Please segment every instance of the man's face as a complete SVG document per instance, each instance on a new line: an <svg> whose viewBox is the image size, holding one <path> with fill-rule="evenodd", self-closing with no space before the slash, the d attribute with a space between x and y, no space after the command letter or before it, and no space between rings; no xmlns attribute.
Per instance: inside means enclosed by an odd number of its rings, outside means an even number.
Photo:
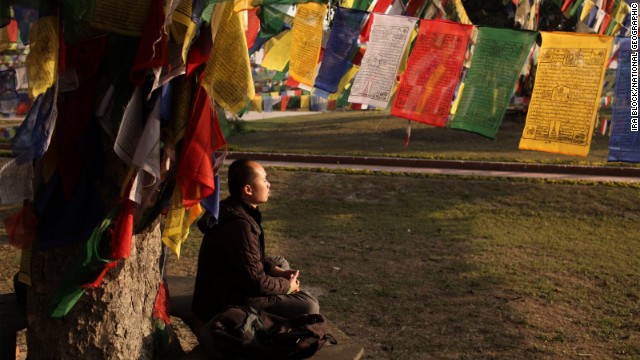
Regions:
<svg viewBox="0 0 640 360"><path fill-rule="evenodd" d="M251 205L256 206L263 203L267 202L269 196L270 190L270 184L267 180L267 173L261 165L257 163L252 163L251 165L254 171L254 177L252 181L245 187L245 202Z"/></svg>

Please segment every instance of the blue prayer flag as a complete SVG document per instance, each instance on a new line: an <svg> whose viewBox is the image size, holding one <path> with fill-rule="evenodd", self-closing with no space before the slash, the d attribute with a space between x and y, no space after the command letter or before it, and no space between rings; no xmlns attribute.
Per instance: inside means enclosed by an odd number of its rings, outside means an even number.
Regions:
<svg viewBox="0 0 640 360"><path fill-rule="evenodd" d="M337 92L339 83L342 78L352 66L351 58L355 50L363 21L367 12L361 10L338 7L333 20L333 26L322 58L322 62L315 81L314 87L333 93Z"/></svg>
<svg viewBox="0 0 640 360"><path fill-rule="evenodd" d="M616 39L620 44L616 78L615 97L613 105L612 121L608 160L610 162L615 161L636 163L640 163L640 134L636 122L635 131L632 131L631 101L631 61L630 38L618 38ZM637 115L633 117L637 121L638 117Z"/></svg>

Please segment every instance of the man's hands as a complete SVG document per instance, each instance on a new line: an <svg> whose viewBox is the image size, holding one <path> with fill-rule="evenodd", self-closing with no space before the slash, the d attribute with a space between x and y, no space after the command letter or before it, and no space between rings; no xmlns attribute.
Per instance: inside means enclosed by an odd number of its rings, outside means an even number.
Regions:
<svg viewBox="0 0 640 360"><path fill-rule="evenodd" d="M284 270L278 266L276 266L271 270L270 275L276 277L280 277L288 279L290 283L289 292L287 293L294 293L300 291L300 283L298 279L299 274L299 270Z"/></svg>
<svg viewBox="0 0 640 360"><path fill-rule="evenodd" d="M294 293L299 291L300 289L300 283L298 279L299 271L297 270L291 275L290 276L289 280L290 282L290 286L289 293Z"/></svg>

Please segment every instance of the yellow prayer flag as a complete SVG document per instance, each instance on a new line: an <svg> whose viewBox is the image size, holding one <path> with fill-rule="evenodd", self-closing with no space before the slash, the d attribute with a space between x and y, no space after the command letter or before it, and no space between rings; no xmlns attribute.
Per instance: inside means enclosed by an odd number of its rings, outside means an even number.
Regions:
<svg viewBox="0 0 640 360"><path fill-rule="evenodd" d="M353 65L345 74L340 81L338 85L338 90L335 94L331 94L328 98L328 99L333 100L337 100L340 95L345 91L353 78L354 78L358 71L360 67L357 65Z"/></svg>
<svg viewBox="0 0 640 360"><path fill-rule="evenodd" d="M215 7L223 7L219 24L216 31L210 56L205 68L202 86L213 99L225 109L237 113L243 110L255 95L254 85L251 70L244 29L240 18L241 14L233 12L233 3L221 3Z"/></svg>
<svg viewBox="0 0 640 360"><path fill-rule="evenodd" d="M176 185L171 200L164 227L162 234L162 242L168 247L179 257L180 255L181 243L189 236L189 229L194 220L192 218L190 211L185 209L183 205L181 191L180 187Z"/></svg>
<svg viewBox="0 0 640 360"><path fill-rule="evenodd" d="M592 1L588 0L590 1L585 1L580 16L580 21L583 22L585 21L591 10L595 5Z"/></svg>
<svg viewBox="0 0 640 360"><path fill-rule="evenodd" d="M191 0L181 0L172 15L172 22L170 26L170 32L174 41L178 44L184 44L189 27L193 23L191 19L192 5ZM183 54L183 63L187 61L184 58L187 54ZM183 46L183 53L184 51L184 45Z"/></svg>
<svg viewBox="0 0 640 360"><path fill-rule="evenodd" d="M253 5L254 1L253 0L234 0L234 12L241 12L241 11L253 9L255 6ZM256 1L254 2L259 3L256 5L259 5L260 1Z"/></svg>
<svg viewBox="0 0 640 360"><path fill-rule="evenodd" d="M4 27L0 29L0 52L5 51L10 48L10 43L8 39L7 27Z"/></svg>
<svg viewBox="0 0 640 360"><path fill-rule="evenodd" d="M453 3L455 8L458 15L459 21L460 23L465 24L471 25L472 23L468 16L464 7L461 0L454 0Z"/></svg>
<svg viewBox="0 0 640 360"><path fill-rule="evenodd" d="M291 47L292 31L285 31L270 39L264 44L265 54L261 66L270 69L278 71L283 71L289 61L290 51Z"/></svg>
<svg viewBox="0 0 640 360"><path fill-rule="evenodd" d="M261 113L263 108L263 100L261 95L256 94L252 100L252 110Z"/></svg>
<svg viewBox="0 0 640 360"><path fill-rule="evenodd" d="M30 45L30 52L26 60L29 85L30 96L34 98L43 93L54 84L56 78L59 46L57 17L51 16L46 17L42 17L32 24L29 35Z"/></svg>
<svg viewBox="0 0 640 360"><path fill-rule="evenodd" d="M586 34L541 32L542 42L534 88L519 149L524 149L583 156L588 154L599 104L604 76L613 38L608 36Z"/></svg>
<svg viewBox="0 0 640 360"><path fill-rule="evenodd" d="M186 63L189 50L197 34L198 25L193 22L190 22L188 26L185 34L184 39L182 50L182 57L183 63Z"/></svg>
<svg viewBox="0 0 640 360"><path fill-rule="evenodd" d="M124 0L103 0L99 1L95 1L95 17L91 24L92 27L108 32L131 36L141 36L146 22L151 4L151 0L140 0L136 1Z"/></svg>
<svg viewBox="0 0 640 360"><path fill-rule="evenodd" d="M464 87L464 83L460 83L457 95L454 100L451 107L450 114L454 115L456 112L460 102L460 99L463 93Z"/></svg>
<svg viewBox="0 0 640 360"><path fill-rule="evenodd" d="M309 95L303 95L301 96L300 109L302 111L309 111L310 103L310 99Z"/></svg>
<svg viewBox="0 0 640 360"><path fill-rule="evenodd" d="M323 28L323 23L326 11L326 5L312 2L298 5L291 32L292 32L289 70L290 76L300 83L313 88L321 47Z"/></svg>

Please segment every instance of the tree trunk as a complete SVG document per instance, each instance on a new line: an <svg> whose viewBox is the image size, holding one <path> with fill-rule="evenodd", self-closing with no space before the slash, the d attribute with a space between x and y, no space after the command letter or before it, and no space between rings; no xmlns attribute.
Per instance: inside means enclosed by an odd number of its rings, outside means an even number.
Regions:
<svg viewBox="0 0 640 360"><path fill-rule="evenodd" d="M28 355L30 359L151 359L154 355L154 329L152 312L160 281L159 260L161 255L160 222L156 221L149 229L133 238L130 258L119 261L116 267L108 271L102 284L97 289L88 289L67 316L61 319L52 319L47 312L49 302L74 255L81 249L81 244L32 253L32 286L28 295Z"/></svg>

